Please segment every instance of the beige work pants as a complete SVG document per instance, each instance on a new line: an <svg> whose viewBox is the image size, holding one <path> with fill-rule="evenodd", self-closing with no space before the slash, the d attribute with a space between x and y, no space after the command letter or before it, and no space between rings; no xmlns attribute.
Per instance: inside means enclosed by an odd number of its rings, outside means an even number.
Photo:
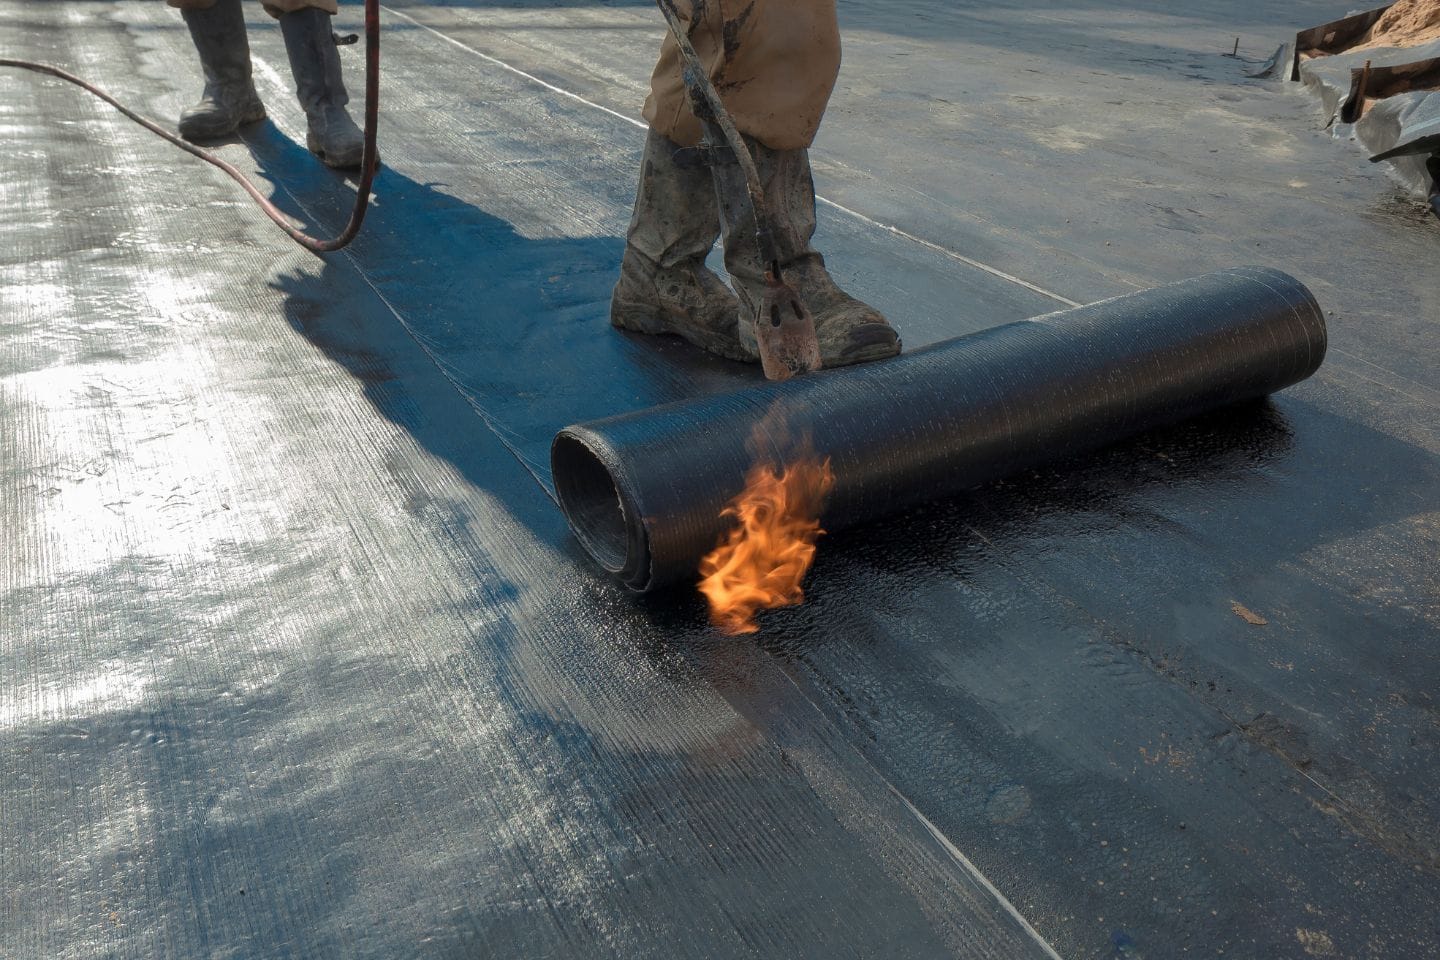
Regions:
<svg viewBox="0 0 1440 960"><path fill-rule="evenodd" d="M835 0L676 0L676 6L690 27L690 39L739 131L776 150L808 148L814 139L837 78L840 62L840 43ZM702 136L700 122L693 116L683 81L679 48L667 29L643 114L652 128L682 146L695 146Z"/></svg>
<svg viewBox="0 0 1440 960"><path fill-rule="evenodd" d="M333 15L338 12L336 0L262 0L264 9L274 17L287 13L311 7L317 8ZM170 6L182 9L205 9L213 6L216 0L166 0Z"/></svg>

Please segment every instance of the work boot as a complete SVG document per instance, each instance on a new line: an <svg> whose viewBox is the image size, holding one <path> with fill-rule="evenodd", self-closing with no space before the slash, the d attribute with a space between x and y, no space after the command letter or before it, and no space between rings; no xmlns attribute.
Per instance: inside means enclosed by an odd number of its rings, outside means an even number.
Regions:
<svg viewBox="0 0 1440 960"><path fill-rule="evenodd" d="M701 150L682 148L651 129L646 142L640 178L619 279L612 294L611 322L615 327L648 334L675 333L708 352L734 360L757 362L759 357L752 330L746 341L738 328L738 300L724 282L704 264L721 232L710 168Z"/></svg>
<svg viewBox="0 0 1440 960"><path fill-rule="evenodd" d="M308 7L280 15L280 24L299 100L307 118L307 148L329 166L340 168L358 168L362 161L365 137L344 108L349 99L344 86L339 53L331 28L330 14L316 8Z"/></svg>
<svg viewBox="0 0 1440 960"><path fill-rule="evenodd" d="M757 166L770 215L782 275L812 312L823 366L828 368L888 358L901 353L900 338L881 313L841 290L828 273L822 255L810 245L816 228L815 192L807 149L775 151L747 137ZM732 155L717 150L714 167L714 181L719 200L727 270L745 308L741 328L749 328L763 300L765 264L761 263L756 236L756 225L744 174Z"/></svg>
<svg viewBox="0 0 1440 960"><path fill-rule="evenodd" d="M253 85L247 33L240 0L218 0L213 6L203 9L183 9L182 15L198 53L206 81L201 101L181 113L178 125L180 135L190 141L224 138L234 133L239 126L265 119L265 110Z"/></svg>

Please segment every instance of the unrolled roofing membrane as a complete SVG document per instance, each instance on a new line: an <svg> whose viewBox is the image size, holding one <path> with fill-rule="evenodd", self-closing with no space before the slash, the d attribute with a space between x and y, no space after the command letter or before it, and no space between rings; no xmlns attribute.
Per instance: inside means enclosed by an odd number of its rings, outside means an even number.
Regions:
<svg viewBox="0 0 1440 960"><path fill-rule="evenodd" d="M699 561L726 530L723 508L743 489L746 474L758 457L784 463L802 446L831 459L836 481L821 519L831 531L962 491L1043 462L1093 450L1143 431L1243 401L1258 399L1311 376L1327 351L1324 315L1302 283L1276 270L1238 268L974 333L882 362L691 400L569 427L552 444L552 468L559 500L579 541L596 562L638 592L693 578Z"/></svg>

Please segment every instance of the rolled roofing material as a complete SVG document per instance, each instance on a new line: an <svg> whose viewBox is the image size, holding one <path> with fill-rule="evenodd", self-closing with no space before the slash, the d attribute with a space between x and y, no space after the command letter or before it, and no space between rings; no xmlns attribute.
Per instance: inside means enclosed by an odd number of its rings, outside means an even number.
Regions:
<svg viewBox="0 0 1440 960"><path fill-rule="evenodd" d="M695 578L698 563L730 525L720 512L740 492L757 453L782 463L793 453L794 438L809 439L818 455L831 457L835 480L821 522L830 531L962 491L1042 462L1090 451L1143 431L1280 390L1314 374L1326 354L1326 330L1321 309L1302 283L1276 270L1240 268L986 330L881 362L654 408L567 428L553 441L552 464L558 498L580 543L600 565L636 592ZM770 449L753 450L752 432Z"/></svg>

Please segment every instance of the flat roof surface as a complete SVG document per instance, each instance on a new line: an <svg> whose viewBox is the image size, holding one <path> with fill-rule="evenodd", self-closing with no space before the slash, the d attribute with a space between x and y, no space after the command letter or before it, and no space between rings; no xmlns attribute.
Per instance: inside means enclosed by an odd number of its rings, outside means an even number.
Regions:
<svg viewBox="0 0 1440 960"><path fill-rule="evenodd" d="M229 180L61 81L0 69L0 890L0 956L986 957L1428 957L1440 954L1440 379L1440 225L1348 144L1333 142L1300 86L1244 77L1284 39L1347 11L1326 3L840 0L846 65L815 153L823 250L840 282L888 312L910 347L1230 265L1272 265L1306 281L1328 312L1332 351L1318 376L1276 397L823 540L806 606L768 616L758 637L721 638L690 590L635 601L587 562L552 500L546 449L558 427L741 383L759 374L668 340L620 335L605 323L644 140L637 118L663 25L648 2L488 4L386 4L377 198L356 244L322 260L295 248ZM178 13L158 2L0 0L0 55L50 61L89 78L167 124L199 93L200 68ZM255 74L271 118L219 150L316 232L343 224L354 186L309 156L278 29L248 3ZM352 96L363 90L358 46L343 53ZM345 4L337 28L357 29L360 6Z"/></svg>

